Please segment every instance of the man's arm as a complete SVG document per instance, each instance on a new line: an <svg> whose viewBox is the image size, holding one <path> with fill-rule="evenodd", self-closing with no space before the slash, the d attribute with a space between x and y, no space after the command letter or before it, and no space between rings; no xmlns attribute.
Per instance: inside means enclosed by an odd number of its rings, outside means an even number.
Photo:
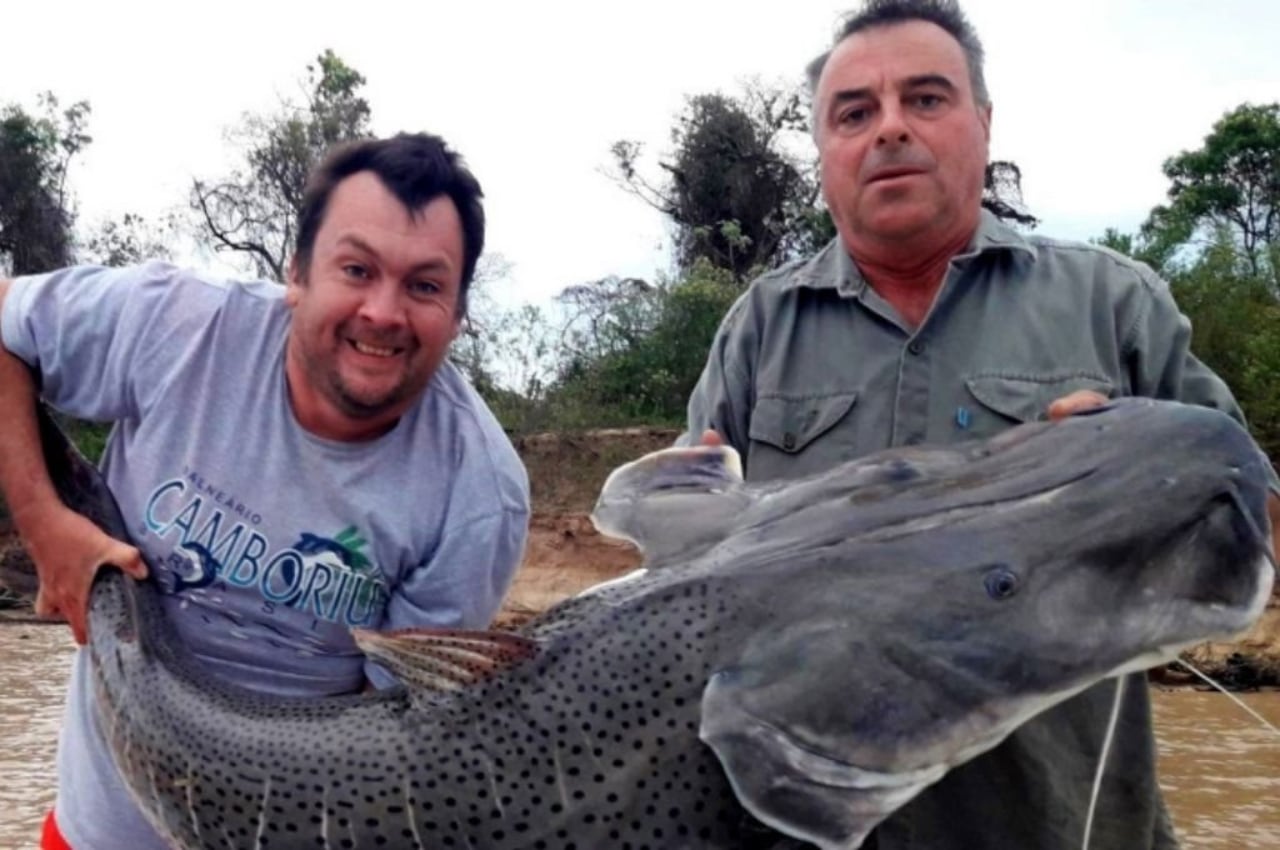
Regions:
<svg viewBox="0 0 1280 850"><path fill-rule="evenodd" d="M742 350L754 348L754 336L748 338L742 326L748 322L750 305L744 296L731 307L713 339L704 368L688 402L686 431L677 439L676 445L729 445L737 450L745 463L748 444L753 388L744 371L746 366L742 361Z"/></svg>
<svg viewBox="0 0 1280 850"><path fill-rule="evenodd" d="M1227 384L1190 350L1191 323L1179 309L1167 284L1156 277L1149 290L1150 300L1141 320L1135 324L1127 349L1133 356L1137 394L1203 405L1224 411L1248 427L1243 412ZM1272 557L1280 555L1280 480L1273 468L1269 468L1269 486L1268 511L1271 521Z"/></svg>
<svg viewBox="0 0 1280 850"><path fill-rule="evenodd" d="M62 505L44 464L35 412L37 400L35 382L28 364L7 350L0 338L0 459L0 487L16 526L37 569L40 584L35 613L45 616L65 616L78 643L86 642L85 616L89 589L98 566L111 562L138 578L146 575L146 568L137 550L106 535L89 521ZM0 280L0 315L2 315L12 282Z"/></svg>

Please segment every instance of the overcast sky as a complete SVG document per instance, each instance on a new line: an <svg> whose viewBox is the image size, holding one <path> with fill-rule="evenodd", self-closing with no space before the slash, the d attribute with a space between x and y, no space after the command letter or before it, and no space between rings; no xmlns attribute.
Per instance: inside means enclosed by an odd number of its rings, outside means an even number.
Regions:
<svg viewBox="0 0 1280 850"><path fill-rule="evenodd" d="M301 98L305 66L327 47L365 75L376 133L424 129L441 134L466 156L486 190L490 248L512 263L498 294L501 299L543 301L564 286L616 273L651 278L668 268L668 232L662 217L604 177L613 140L641 139L652 157L669 148L669 130L687 95L719 90L733 93L745 77L797 82L807 61L824 48L846 3L816 0L765 3L719 0L651 0L645 3L493 2L433 2L224 0L218 3L5 1L0 46L0 101L34 107L37 93L51 89L64 102L90 100L92 145L74 164L70 179L86 223L132 211L154 216L183 203L192 176L219 177L235 162L222 132L247 110L268 111L284 97ZM1046 234L1087 240L1110 225L1131 231L1164 196L1163 158L1199 144L1217 118L1240 103L1280 100L1280 4L1272 0L1084 0L1052 4L1031 0L970 0L965 5L987 48L987 77L994 104L992 156L1021 165L1026 201Z"/></svg>

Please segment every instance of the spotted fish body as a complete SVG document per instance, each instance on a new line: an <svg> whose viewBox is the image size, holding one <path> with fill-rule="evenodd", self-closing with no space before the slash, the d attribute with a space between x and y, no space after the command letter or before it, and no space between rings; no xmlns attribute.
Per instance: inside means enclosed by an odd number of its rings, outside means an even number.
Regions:
<svg viewBox="0 0 1280 850"><path fill-rule="evenodd" d="M148 644L172 647L155 594L111 572L95 587L95 654L106 734L134 789L150 805L163 800L161 830L183 847L373 847L598 848L745 847L741 840L759 829L736 802L710 750L697 744L699 702L716 637L714 627L700 650L693 624L726 611L697 585L660 594L639 609L619 610L582 628L574 622L586 599L562 607L564 617L544 621L527 635L541 646L536 659L454 692L411 693L407 690L323 700L258 697L206 680L180 651L160 651L147 663L136 650ZM639 617L671 637L647 646L627 634Z"/></svg>
<svg viewBox="0 0 1280 850"><path fill-rule="evenodd" d="M601 529L640 541L649 558L645 572L566 601L515 635L442 631L359 635L362 647L400 676L405 685L382 693L323 699L270 698L208 679L169 631L155 588L103 569L91 594L90 644L100 722L122 774L150 822L178 848L469 848L473 850L708 850L780 846L786 840L851 850L885 817L956 765L992 747L1028 718L1107 677L1158 663L1191 642L1244 629L1260 612L1272 584L1264 549L1266 462L1241 428L1221 413L1171 404L1134 402L1059 424L1026 426L990 441L950 449L887 452L796 483L741 485L724 451L673 450L622 468L607 482L595 515ZM63 497L117 534L124 531L103 487L72 461ZM1134 455L1151 444L1169 452L1135 465Z"/></svg>

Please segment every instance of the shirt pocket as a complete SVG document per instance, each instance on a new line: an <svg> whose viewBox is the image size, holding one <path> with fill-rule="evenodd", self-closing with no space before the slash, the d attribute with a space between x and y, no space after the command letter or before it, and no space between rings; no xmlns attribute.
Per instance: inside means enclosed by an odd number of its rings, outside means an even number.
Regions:
<svg viewBox="0 0 1280 850"><path fill-rule="evenodd" d="M836 440L826 440L819 446L813 445L819 438L833 431L839 423L847 417L858 397L857 391L800 397L768 396L758 398L751 414L748 436L751 442L748 461L749 477L755 480L785 476L792 477L821 469L847 455L841 442Z"/></svg>
<svg viewBox="0 0 1280 850"><path fill-rule="evenodd" d="M989 436L1011 425L1047 419L1048 406L1054 401L1076 391L1090 390L1109 398L1115 394L1115 386L1106 376L1093 373L1075 372L1070 374L1055 373L1037 376L1021 375L977 374L966 378L964 382L969 394L980 403L979 411L982 415L972 430L974 436Z"/></svg>

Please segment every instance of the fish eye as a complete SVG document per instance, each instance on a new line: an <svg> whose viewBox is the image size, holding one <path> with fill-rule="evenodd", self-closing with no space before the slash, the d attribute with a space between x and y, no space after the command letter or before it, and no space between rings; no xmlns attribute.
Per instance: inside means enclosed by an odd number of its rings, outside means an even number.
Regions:
<svg viewBox="0 0 1280 850"><path fill-rule="evenodd" d="M1013 596L1018 590L1020 581L1018 575L1005 565L999 565L989 570L984 577L984 585L987 593L992 600L1000 601Z"/></svg>

